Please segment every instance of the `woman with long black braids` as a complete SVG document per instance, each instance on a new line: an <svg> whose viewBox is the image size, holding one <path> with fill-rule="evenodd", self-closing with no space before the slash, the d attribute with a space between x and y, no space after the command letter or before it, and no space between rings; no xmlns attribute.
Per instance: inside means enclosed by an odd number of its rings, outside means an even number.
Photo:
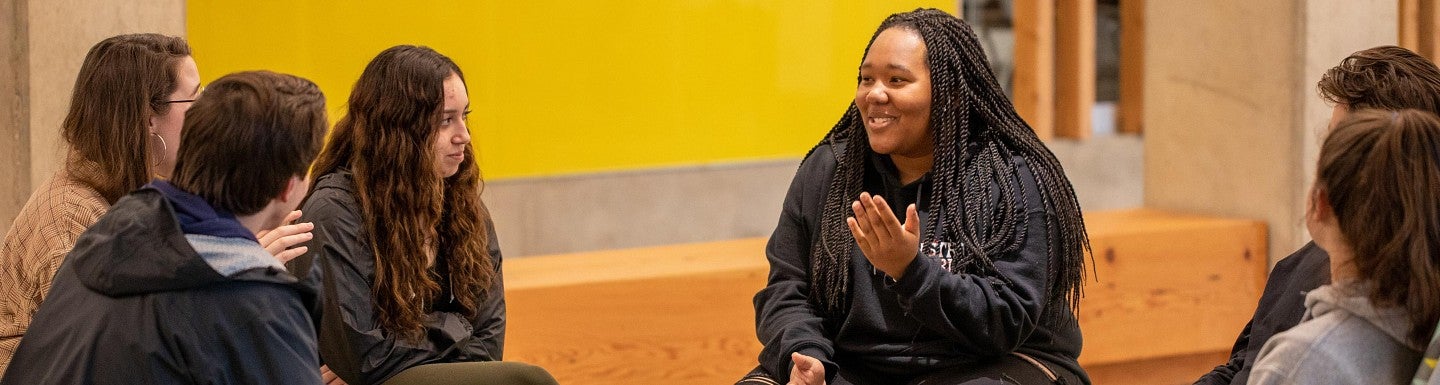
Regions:
<svg viewBox="0 0 1440 385"><path fill-rule="evenodd" d="M1088 243L1076 197L1057 160L1019 116L995 80L976 36L964 22L940 10L923 9L887 17L870 41L860 67L855 101L823 140L806 156L789 190L779 224L766 249L771 268L768 285L756 295L757 331L764 346L759 367L740 383L841 384L1089 384L1077 362L1082 340L1074 314L1080 298Z"/></svg>

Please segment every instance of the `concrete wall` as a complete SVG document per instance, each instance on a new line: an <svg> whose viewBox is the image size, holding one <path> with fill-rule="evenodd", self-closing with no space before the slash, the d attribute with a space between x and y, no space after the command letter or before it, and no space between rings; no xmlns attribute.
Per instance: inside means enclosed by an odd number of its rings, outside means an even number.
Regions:
<svg viewBox="0 0 1440 385"><path fill-rule="evenodd" d="M151 32L180 36L185 34L185 0L106 1L102 0L46 0L32 2L28 14L29 39L28 44L30 119L31 184L37 186L50 177L59 167L63 158L63 147L59 129L68 109L75 79L85 55L91 46L107 37L125 33Z"/></svg>
<svg viewBox="0 0 1440 385"><path fill-rule="evenodd" d="M185 35L185 0L106 1L100 0L0 0L0 49L6 53L0 63L0 201L0 233L7 231L14 217L27 199L32 188L41 184L59 168L63 157L63 146L58 129L67 111L76 75L86 53L93 44L107 37L123 33L154 32L175 35Z"/></svg>
<svg viewBox="0 0 1440 385"><path fill-rule="evenodd" d="M488 183L484 198L491 211L504 252L510 257L718 240L769 235L775 228L785 193L798 166L799 159L738 163L566 176L501 180ZM1142 200L1142 141L1137 136L1112 136L1080 141L1057 140L1048 144L1063 164L1086 211L1139 207Z"/></svg>
<svg viewBox="0 0 1440 385"><path fill-rule="evenodd" d="M1321 73L1352 51L1396 42L1396 2L1392 0L1293 0L1255 1L1230 0L1198 2L1150 1L1146 5L1145 142L1145 206L1201 213L1264 219L1270 226L1271 261L1283 256L1309 240L1303 227L1304 199L1313 171L1316 141L1328 118L1328 108L1320 101L1314 87Z"/></svg>
<svg viewBox="0 0 1440 385"><path fill-rule="evenodd" d="M27 198L30 190L29 110L28 41L28 0L0 0L0 52L4 52L4 56L0 56L0 234L6 232Z"/></svg>

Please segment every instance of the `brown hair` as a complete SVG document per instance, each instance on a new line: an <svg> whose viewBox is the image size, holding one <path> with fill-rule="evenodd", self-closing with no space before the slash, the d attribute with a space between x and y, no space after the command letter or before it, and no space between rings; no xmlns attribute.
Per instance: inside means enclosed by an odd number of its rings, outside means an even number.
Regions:
<svg viewBox="0 0 1440 385"><path fill-rule="evenodd" d="M96 44L87 53L76 80L68 113L62 125L62 136L69 146L69 155L65 164L65 172L83 184L95 190L112 204L126 193L140 187L151 179L150 165L155 162L149 150L150 134L147 127L149 117L165 113L169 107L167 100L177 83L176 68L181 59L190 55L189 45L181 38L155 34L128 34L108 38Z"/></svg>
<svg viewBox="0 0 1440 385"><path fill-rule="evenodd" d="M1440 69L1431 61L1407 49L1394 46L1380 46L1353 53L1323 75L1317 86L1322 98L1333 103L1346 104L1351 111L1369 108L1393 110L1412 108L1440 114Z"/></svg>
<svg viewBox="0 0 1440 385"><path fill-rule="evenodd" d="M265 71L232 73L216 80L186 113L172 184L177 187L202 197L213 206L238 215L250 215L258 212L283 191L292 176L304 176L322 146L327 126L324 95L314 82L295 76Z"/></svg>
<svg viewBox="0 0 1440 385"><path fill-rule="evenodd" d="M1393 306L1405 309L1412 326L1409 341L1423 347L1440 318L1440 119L1431 113L1413 109L1399 111L1364 110L1351 114L1329 133L1321 149L1316 186L1324 192L1333 208L1341 233L1350 242L1354 252L1353 260L1359 279L1370 283L1369 299L1378 306Z"/></svg>
<svg viewBox="0 0 1440 385"><path fill-rule="evenodd" d="M350 95L346 114L336 125L330 142L317 161L315 171L321 175L347 169L352 171L376 268L372 292L379 325L409 339L420 338L427 306L435 301L442 289L428 270L425 244L435 244L444 260L452 292L467 317L475 317L478 299L488 294L497 267L488 252L487 212L479 198L484 185L470 145L456 175L439 178L432 148L440 122L444 98L443 81L453 74L464 80L463 74L452 60L427 47L402 45L382 51L367 65Z"/></svg>

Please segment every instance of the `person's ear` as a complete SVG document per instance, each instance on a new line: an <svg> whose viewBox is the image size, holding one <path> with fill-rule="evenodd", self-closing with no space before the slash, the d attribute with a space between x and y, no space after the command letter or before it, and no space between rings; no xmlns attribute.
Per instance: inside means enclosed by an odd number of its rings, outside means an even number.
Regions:
<svg viewBox="0 0 1440 385"><path fill-rule="evenodd" d="M281 191L279 196L277 199L282 202L289 203L289 201L296 198L292 196L295 189L302 188L300 178L292 176L293 177L288 178L285 188Z"/></svg>
<svg viewBox="0 0 1440 385"><path fill-rule="evenodd" d="M1329 221L1333 219L1334 215L1334 211L1327 194L1326 190L1317 186L1312 189L1311 208L1318 221Z"/></svg>

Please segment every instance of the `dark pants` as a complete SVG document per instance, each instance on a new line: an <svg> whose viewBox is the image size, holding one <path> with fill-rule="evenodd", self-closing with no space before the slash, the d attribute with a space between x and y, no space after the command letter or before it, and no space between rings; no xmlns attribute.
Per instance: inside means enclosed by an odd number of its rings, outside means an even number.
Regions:
<svg viewBox="0 0 1440 385"><path fill-rule="evenodd" d="M1030 362L1013 355L1008 355L992 361L944 369L914 377L899 377L864 371L849 370L842 363L840 372L828 385L882 385L898 384L921 385L1052 385L1079 385L1084 384L1076 375L1065 370L1051 366L1050 371L1059 378L1052 381L1044 371ZM763 369L757 368L735 385L762 385L783 384L763 373Z"/></svg>
<svg viewBox="0 0 1440 385"><path fill-rule="evenodd" d="M558 385L557 381L545 370L537 366L516 362L472 362L446 363L422 365L406 369L385 382L384 385L436 384L434 385L469 384L500 385Z"/></svg>

